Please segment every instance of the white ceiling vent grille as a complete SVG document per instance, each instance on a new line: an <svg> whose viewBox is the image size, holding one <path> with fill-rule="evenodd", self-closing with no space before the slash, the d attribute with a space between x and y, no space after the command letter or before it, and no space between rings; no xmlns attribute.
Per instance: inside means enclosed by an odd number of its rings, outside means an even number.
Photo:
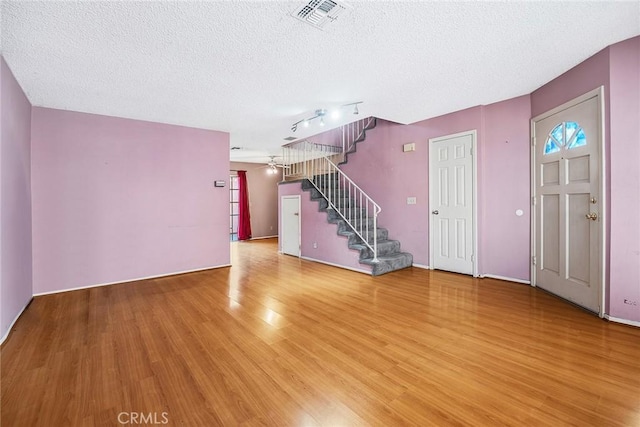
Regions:
<svg viewBox="0 0 640 427"><path fill-rule="evenodd" d="M317 28L323 29L326 24L335 21L338 16L349 7L347 5L336 0L310 0L302 5L292 12L292 16Z"/></svg>

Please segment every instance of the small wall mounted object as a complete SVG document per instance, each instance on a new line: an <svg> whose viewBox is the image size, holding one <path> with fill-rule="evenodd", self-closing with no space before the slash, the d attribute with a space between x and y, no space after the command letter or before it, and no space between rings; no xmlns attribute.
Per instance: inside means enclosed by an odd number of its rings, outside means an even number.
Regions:
<svg viewBox="0 0 640 427"><path fill-rule="evenodd" d="M226 183L226 181L224 180L217 180L214 182L214 186L217 187L225 187Z"/></svg>
<svg viewBox="0 0 640 427"><path fill-rule="evenodd" d="M415 148L415 143L408 143L403 145L403 152L406 152L415 151L416 147Z"/></svg>

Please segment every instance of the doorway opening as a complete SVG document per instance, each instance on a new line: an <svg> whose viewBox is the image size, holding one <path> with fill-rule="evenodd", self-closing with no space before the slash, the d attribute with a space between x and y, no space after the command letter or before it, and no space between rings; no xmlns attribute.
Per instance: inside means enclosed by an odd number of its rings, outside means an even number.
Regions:
<svg viewBox="0 0 640 427"><path fill-rule="evenodd" d="M238 241L239 208L239 179L237 175L231 175L229 180L230 184L229 186L230 196L230 242Z"/></svg>

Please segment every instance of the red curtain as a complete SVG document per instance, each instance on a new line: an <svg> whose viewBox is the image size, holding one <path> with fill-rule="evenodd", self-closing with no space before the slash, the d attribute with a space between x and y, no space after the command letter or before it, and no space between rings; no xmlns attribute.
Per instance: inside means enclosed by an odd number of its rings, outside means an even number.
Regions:
<svg viewBox="0 0 640 427"><path fill-rule="evenodd" d="M238 234L238 240L247 240L251 238L251 229L249 205L248 190L246 171L238 171L239 193L239 211Z"/></svg>

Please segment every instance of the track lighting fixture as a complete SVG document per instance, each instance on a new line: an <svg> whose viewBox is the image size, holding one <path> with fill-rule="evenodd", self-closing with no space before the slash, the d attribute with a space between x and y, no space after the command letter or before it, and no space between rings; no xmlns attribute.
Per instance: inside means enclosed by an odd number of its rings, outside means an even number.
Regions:
<svg viewBox="0 0 640 427"><path fill-rule="evenodd" d="M356 102L347 104L345 104L341 107L346 107L353 106L353 113L354 115L358 115L359 114L358 105L362 103L362 101L360 101Z"/></svg>
<svg viewBox="0 0 640 427"><path fill-rule="evenodd" d="M296 132L298 128L298 125L302 123L305 128L308 127L313 120L318 119L319 126L324 126L325 122L324 118L328 113L328 109L318 109L314 111L314 116L304 119L300 120L296 122L291 125L291 131ZM343 109L347 107L353 106L353 114L355 115L359 114L358 108L358 104L362 104L362 101L351 103L345 104L334 110L333 109L330 115L333 120L336 120L340 118Z"/></svg>

